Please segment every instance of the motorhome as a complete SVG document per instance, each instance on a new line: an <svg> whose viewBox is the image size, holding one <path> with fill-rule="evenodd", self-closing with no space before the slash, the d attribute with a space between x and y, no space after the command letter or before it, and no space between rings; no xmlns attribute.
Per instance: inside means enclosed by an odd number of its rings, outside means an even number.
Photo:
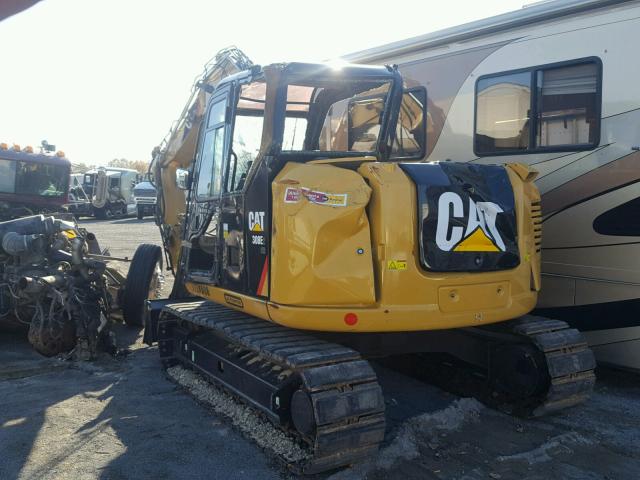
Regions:
<svg viewBox="0 0 640 480"><path fill-rule="evenodd" d="M640 63L635 61L637 33L640 29L640 2L625 0L560 0L537 3L510 13L347 55L344 60L358 63L397 64L408 85L426 86L428 124L426 161L464 161L488 164L514 162L526 163L538 170L537 184L543 194L542 291L538 305L545 313L567 321L585 332L600 361L631 368L640 368L640 82Z"/></svg>

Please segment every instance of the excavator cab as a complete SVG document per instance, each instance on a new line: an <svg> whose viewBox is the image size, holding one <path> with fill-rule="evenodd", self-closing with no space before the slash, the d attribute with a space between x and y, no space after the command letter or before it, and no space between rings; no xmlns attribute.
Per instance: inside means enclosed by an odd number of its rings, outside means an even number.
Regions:
<svg viewBox="0 0 640 480"><path fill-rule="evenodd" d="M539 253L536 221L530 209L540 198L531 181L536 175L524 166L506 167L444 162L422 164L426 146L426 92L423 87L405 89L400 73L392 67L290 63L251 68L222 80L212 92L202 121L192 170L177 170L176 182L189 187L178 278L188 292L294 328L340 332L421 331L492 323L528 313L535 303L539 284Z"/></svg>
<svg viewBox="0 0 640 480"><path fill-rule="evenodd" d="M267 298L272 216L271 183L287 163L313 163L336 160L345 165L368 161L423 157L425 145L425 118L426 92L422 87L403 91L402 78L394 68L349 66L335 69L327 65L291 63L249 70L222 81L212 94L201 129L198 148L192 172L177 170L177 183L191 187L184 241L187 246L182 265L185 281L213 285L258 298ZM304 194L316 203L339 206L344 197L314 191Z"/></svg>

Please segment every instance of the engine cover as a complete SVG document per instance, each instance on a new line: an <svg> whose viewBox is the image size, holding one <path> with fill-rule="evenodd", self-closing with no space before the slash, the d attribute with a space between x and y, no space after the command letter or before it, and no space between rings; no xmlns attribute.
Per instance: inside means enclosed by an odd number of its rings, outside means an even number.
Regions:
<svg viewBox="0 0 640 480"><path fill-rule="evenodd" d="M506 170L502 166L442 162L438 163L404 163L400 165L403 170L415 183L417 192L420 258L422 267L429 271L446 272L502 270L517 267L520 262L517 240L517 225L513 189Z"/></svg>

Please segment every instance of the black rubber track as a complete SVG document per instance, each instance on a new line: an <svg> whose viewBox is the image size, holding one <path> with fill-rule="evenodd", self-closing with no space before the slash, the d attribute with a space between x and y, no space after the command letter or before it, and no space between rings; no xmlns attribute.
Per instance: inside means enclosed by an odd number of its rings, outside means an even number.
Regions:
<svg viewBox="0 0 640 480"><path fill-rule="evenodd" d="M333 469L361 461L375 454L384 436L385 427L383 395L375 374L369 363L360 357L359 353L347 347L316 338L307 333L283 327L210 302L197 301L165 305L159 325L159 350L161 358L166 366L179 362L188 366L193 363L191 354L185 351L185 346L172 332L173 327L181 323L191 324L198 332L207 331L213 333L226 343L225 349L236 352L239 357L234 364L251 375L262 376L265 380L274 372L278 372L280 377L295 377L300 385L296 399L309 407L308 421L298 424L298 430L287 424L278 426L297 436L309 446L313 457L302 464L290 466L296 471L311 474ZM239 396L252 403L248 392L235 391ZM201 368L201 373L209 373Z"/></svg>
<svg viewBox="0 0 640 480"><path fill-rule="evenodd" d="M389 365L452 393L465 396L473 396L492 408L520 417L538 417L558 412L585 402L591 394L595 384L595 359L583 335L564 322L537 316L527 315L518 319L498 324L491 329L479 328L466 329L475 337L482 336L488 344L487 356L492 358L492 344L505 344L525 347L524 352L532 352L533 361L544 379L539 386L532 385L535 391L525 396L515 396L499 388L496 376L500 374L501 368L483 370L447 355L425 354L401 356L400 362ZM501 361L517 364L518 358L506 359L501 357Z"/></svg>
<svg viewBox="0 0 640 480"><path fill-rule="evenodd" d="M129 325L136 326L140 326L144 325L143 316L145 303L148 297L150 283L157 263L159 262L162 270L162 252L160 246L149 244L141 244L136 250L130 265L122 300L122 308L124 321Z"/></svg>

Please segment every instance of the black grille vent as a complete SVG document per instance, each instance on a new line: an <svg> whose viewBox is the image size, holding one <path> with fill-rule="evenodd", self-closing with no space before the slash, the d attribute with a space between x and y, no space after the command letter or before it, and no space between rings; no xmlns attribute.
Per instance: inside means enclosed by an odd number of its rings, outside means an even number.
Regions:
<svg viewBox="0 0 640 480"><path fill-rule="evenodd" d="M152 189L134 189L134 194L135 196L144 197L155 197L156 195L156 191Z"/></svg>
<svg viewBox="0 0 640 480"><path fill-rule="evenodd" d="M533 222L534 232L534 239L537 253L541 253L542 233L542 215L541 204L538 200L538 202L531 202L531 214Z"/></svg>

